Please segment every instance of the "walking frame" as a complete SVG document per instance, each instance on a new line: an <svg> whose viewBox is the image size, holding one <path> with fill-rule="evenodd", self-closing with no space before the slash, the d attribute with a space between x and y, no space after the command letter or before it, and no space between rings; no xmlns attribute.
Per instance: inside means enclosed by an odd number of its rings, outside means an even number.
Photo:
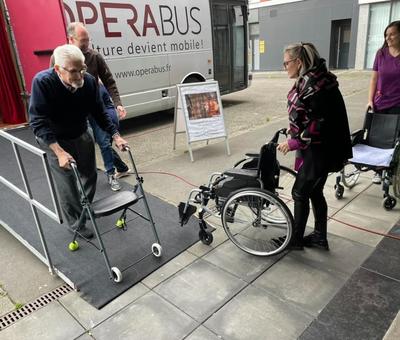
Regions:
<svg viewBox="0 0 400 340"><path fill-rule="evenodd" d="M78 235L98 249L102 254L110 277L113 281L118 283L122 281L123 277L122 273L137 263L141 261L144 257L122 269L111 265L96 219L116 213L121 212L115 224L117 229L127 230L127 221L126 216L129 211L149 222L151 226L154 235L155 241L151 246L151 253L156 257L161 257L162 253L162 249L155 225L142 184L144 180L139 175L130 148L126 145L123 150L128 152L129 156L136 179L136 183L133 190L127 190L121 191L111 196L106 197L90 202L83 188L83 185L75 162L71 162L70 164L76 179L77 186L81 196L81 203L83 208L78 225L82 225L84 220L88 217L92 223L95 235L99 243L99 247L81 235L79 229L75 230L73 238L69 245L70 251L76 251L79 247L77 239ZM131 208L140 200L143 200L144 205L147 217Z"/></svg>

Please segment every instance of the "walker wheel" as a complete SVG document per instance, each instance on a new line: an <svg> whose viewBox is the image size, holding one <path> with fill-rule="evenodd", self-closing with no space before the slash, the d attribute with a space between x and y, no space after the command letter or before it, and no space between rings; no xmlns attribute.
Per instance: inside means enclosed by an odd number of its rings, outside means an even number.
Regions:
<svg viewBox="0 0 400 340"><path fill-rule="evenodd" d="M156 257L161 257L162 253L162 249L161 245L157 243L153 243L151 247L153 255Z"/></svg>
<svg viewBox="0 0 400 340"><path fill-rule="evenodd" d="M199 232L199 238L203 244L208 245L210 245L213 241L213 236L211 232L201 229Z"/></svg>
<svg viewBox="0 0 400 340"><path fill-rule="evenodd" d="M397 201L394 197L390 196L388 196L384 198L382 204L383 202L383 208L384 206L385 210L392 210L395 206L397 202Z"/></svg>
<svg viewBox="0 0 400 340"><path fill-rule="evenodd" d="M118 219L115 225L117 226L115 227L122 229L126 227L126 223L124 218L119 218L121 219Z"/></svg>
<svg viewBox="0 0 400 340"><path fill-rule="evenodd" d="M112 275L112 279L113 277L114 282L118 283L122 281L122 274L120 270L116 267L112 267L111 269Z"/></svg>
<svg viewBox="0 0 400 340"><path fill-rule="evenodd" d="M343 198L344 188L342 185L338 184L339 185L335 185L335 196L338 200L339 199Z"/></svg>
<svg viewBox="0 0 400 340"><path fill-rule="evenodd" d="M79 245L77 241L76 240L72 242L70 242L68 247L70 251L75 251L79 249Z"/></svg>

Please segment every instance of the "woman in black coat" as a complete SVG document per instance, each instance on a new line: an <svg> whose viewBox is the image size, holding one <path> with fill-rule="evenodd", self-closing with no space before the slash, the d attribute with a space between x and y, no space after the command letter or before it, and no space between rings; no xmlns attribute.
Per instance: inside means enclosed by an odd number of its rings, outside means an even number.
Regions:
<svg viewBox="0 0 400 340"><path fill-rule="evenodd" d="M277 149L284 154L290 151L296 151L295 169L298 173L292 191L292 195L294 202L294 232L289 248L298 250L302 250L304 246L316 246L329 250L327 238L327 205L323 192L324 186L329 172L335 172L341 170L348 159L352 157L351 144L348 121L345 105L335 75L328 71L324 60L319 55L313 44L309 43L301 43L288 46L284 51L284 60L283 64L290 79L297 79L288 94L289 132L290 138L278 145ZM311 199L315 220L314 232L304 238L304 233L309 214L309 203Z"/></svg>

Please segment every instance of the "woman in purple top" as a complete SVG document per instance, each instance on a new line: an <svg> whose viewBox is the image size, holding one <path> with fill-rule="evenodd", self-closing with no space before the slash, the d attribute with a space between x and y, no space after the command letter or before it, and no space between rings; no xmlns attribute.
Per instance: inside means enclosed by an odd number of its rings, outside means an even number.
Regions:
<svg viewBox="0 0 400 340"><path fill-rule="evenodd" d="M375 112L393 114L400 114L400 21L394 21L387 26L384 32L384 44L377 52L375 59L370 83L367 109L371 109ZM381 175L377 172L372 181L377 184L381 184Z"/></svg>
<svg viewBox="0 0 400 340"><path fill-rule="evenodd" d="M284 51L284 60L283 64L290 78L296 80L288 95L289 130L290 138L278 145L277 149L284 154L290 151L296 151L295 169L298 171L292 191L292 195L294 202L294 230L292 239L289 245L290 249L301 250L305 246L318 247L329 250L327 238L327 205L323 192L328 173L341 170L348 158L351 158L351 144L349 128L345 105L335 75L328 71L324 60L319 55L313 44L309 43L301 43L288 46ZM304 233L310 210L309 204L311 200L315 219L314 232L304 238Z"/></svg>

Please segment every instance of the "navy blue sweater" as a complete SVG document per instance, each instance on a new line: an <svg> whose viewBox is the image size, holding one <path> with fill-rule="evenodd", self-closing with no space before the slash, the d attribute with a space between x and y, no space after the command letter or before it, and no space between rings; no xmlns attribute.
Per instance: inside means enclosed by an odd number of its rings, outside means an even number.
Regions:
<svg viewBox="0 0 400 340"><path fill-rule="evenodd" d="M87 118L91 114L100 127L112 135L118 131L108 116L102 100L99 93L99 88L97 82L94 77L87 73L84 76L84 86L73 93L68 90L61 81L54 69L49 69L40 72L34 77L32 85L32 91L29 108L29 122L36 136L42 139L47 144L55 143L59 139L73 139L78 137L87 130Z"/></svg>

